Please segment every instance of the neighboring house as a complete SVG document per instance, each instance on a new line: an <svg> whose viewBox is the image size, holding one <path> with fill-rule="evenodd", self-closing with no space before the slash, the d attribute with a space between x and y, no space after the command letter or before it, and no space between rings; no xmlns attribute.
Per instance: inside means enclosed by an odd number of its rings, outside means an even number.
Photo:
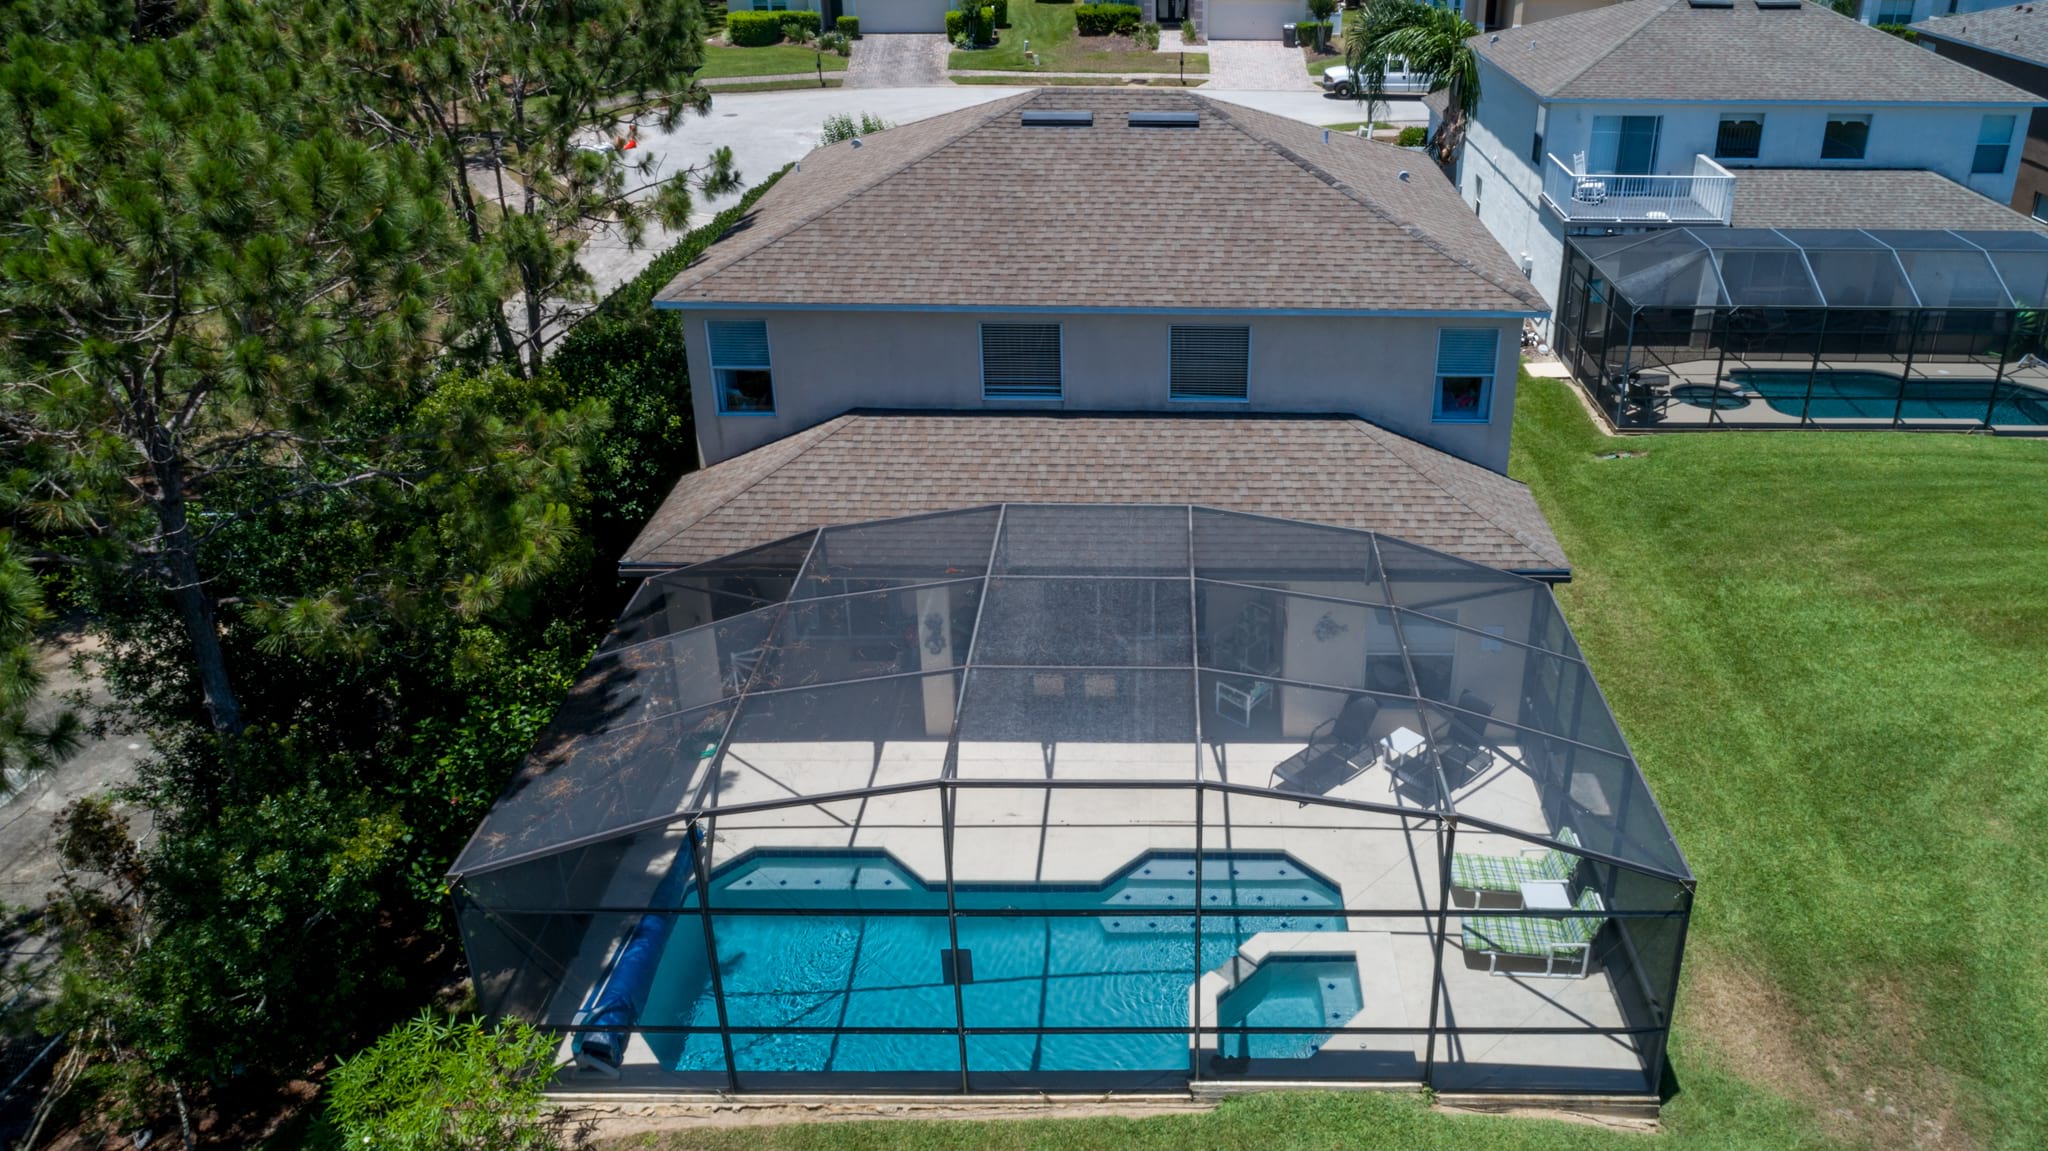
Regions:
<svg viewBox="0 0 2048 1151"><path fill-rule="evenodd" d="M1567 236L1612 234L1680 226L1727 226L1745 199L1749 169L1924 169L2002 203L2012 197L2035 95L1816 5L1783 0L1635 0L1616 6L1477 37L1482 96L1460 159L1460 187L1465 200L1550 301L1556 303ZM1817 208L1802 226L1838 226Z"/></svg>
<svg viewBox="0 0 2048 1151"><path fill-rule="evenodd" d="M1488 30L1516 27L1612 5L1619 0L1465 0L1463 7L1466 18L1481 30Z"/></svg>
<svg viewBox="0 0 2048 1151"><path fill-rule="evenodd" d="M763 198L751 217L657 295L656 307L675 311L686 332L700 461L715 465L858 409L1032 413L1331 414L1351 415L1496 473L1506 469L1521 327L1544 311L1541 299L1431 164L1417 154L1191 94L1053 89L1024 94L815 151Z"/></svg>
<svg viewBox="0 0 2048 1151"><path fill-rule="evenodd" d="M1940 55L2048 98L2048 10L2027 4L1932 20L1918 27L1919 43ZM2048 115L2036 114L2025 135L2018 174L2010 200L2013 209L2048 221Z"/></svg>
<svg viewBox="0 0 2048 1151"><path fill-rule="evenodd" d="M1979 12L1996 7L2002 0L1858 0L1856 11L1858 20L1869 25L1898 26L1914 24L1934 18Z"/></svg>

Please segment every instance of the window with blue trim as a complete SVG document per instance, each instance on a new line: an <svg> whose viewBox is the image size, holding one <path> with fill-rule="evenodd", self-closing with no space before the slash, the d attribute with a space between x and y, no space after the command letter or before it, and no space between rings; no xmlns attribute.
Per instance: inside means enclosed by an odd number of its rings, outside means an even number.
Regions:
<svg viewBox="0 0 2048 1151"><path fill-rule="evenodd" d="M773 388L765 321L707 321L706 328L709 357L719 413L758 415L774 413Z"/></svg>
<svg viewBox="0 0 2048 1151"><path fill-rule="evenodd" d="M1443 328L1439 330L1434 411L1434 419L1441 422L1486 422L1490 419L1491 391L1498 360L1500 333L1498 329Z"/></svg>

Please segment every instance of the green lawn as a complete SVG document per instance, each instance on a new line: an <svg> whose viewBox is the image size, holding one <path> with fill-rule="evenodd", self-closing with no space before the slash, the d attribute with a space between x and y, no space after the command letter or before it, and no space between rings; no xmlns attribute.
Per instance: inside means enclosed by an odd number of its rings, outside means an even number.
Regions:
<svg viewBox="0 0 2048 1151"><path fill-rule="evenodd" d="M999 30L999 43L993 48L970 51L954 51L949 55L948 68L970 70L1032 70L1050 72L1117 72L1178 74L1183 68L1188 75L1208 73L1207 53L1178 53L1101 51L1088 48L1076 34L1073 4L1012 0L1008 7L1012 26ZM1040 59L1035 67L1023 56L1026 40Z"/></svg>
<svg viewBox="0 0 2048 1151"><path fill-rule="evenodd" d="M1754 1149L1828 1146L2032 1148L2048 1145L2048 688L2048 442L1894 433L1723 433L1613 439L1598 435L1564 384L1523 382L1511 472L1531 484L1574 563L1576 578L1558 596L1700 880L1672 1054L1675 1088L1657 1139L1559 1123L1430 1113L1412 1096L1332 1095L1233 1099L1212 1115L977 1124L877 1123L708 1131L617 1145L702 1149L1004 1148L1513 1149Z"/></svg>
<svg viewBox="0 0 2048 1151"><path fill-rule="evenodd" d="M811 47L787 44L757 47L738 47L719 45L705 45L705 66L696 74L701 78L745 77L816 72L819 53ZM825 72L844 71L849 60L830 51L821 54Z"/></svg>

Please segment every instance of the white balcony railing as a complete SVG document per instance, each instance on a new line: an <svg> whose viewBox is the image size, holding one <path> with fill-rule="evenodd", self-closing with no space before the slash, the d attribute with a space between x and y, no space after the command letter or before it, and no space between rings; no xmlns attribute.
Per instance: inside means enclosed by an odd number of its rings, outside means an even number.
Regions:
<svg viewBox="0 0 2048 1151"><path fill-rule="evenodd" d="M1544 197L1551 207L1568 223L1675 224L1730 223L1736 177L1704 154L1695 157L1691 175L1623 175L1577 172L1554 155L1547 155L1544 170Z"/></svg>

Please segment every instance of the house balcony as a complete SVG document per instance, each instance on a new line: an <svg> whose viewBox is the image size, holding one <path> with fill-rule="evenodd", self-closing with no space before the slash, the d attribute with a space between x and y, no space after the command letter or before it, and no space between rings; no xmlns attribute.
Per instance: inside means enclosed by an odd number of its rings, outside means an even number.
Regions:
<svg viewBox="0 0 2048 1151"><path fill-rule="evenodd" d="M1637 225L1726 224L1730 223L1736 178L1727 170L1704 155L1695 156L1691 175L1633 175L1599 174L1577 171L1553 155L1547 155L1544 170L1544 200L1568 224L1632 224Z"/></svg>

